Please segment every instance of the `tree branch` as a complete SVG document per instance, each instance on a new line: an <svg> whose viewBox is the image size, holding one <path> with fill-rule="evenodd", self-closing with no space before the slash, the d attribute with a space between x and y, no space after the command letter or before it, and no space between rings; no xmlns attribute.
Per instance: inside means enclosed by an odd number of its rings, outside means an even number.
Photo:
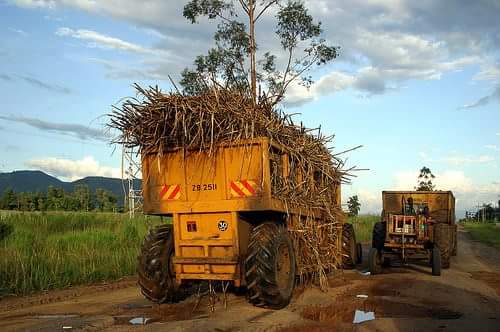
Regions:
<svg viewBox="0 0 500 332"><path fill-rule="evenodd" d="M259 13L254 20L254 22L258 22L257 21L266 10L270 7L278 2L280 0L273 0L269 2Z"/></svg>
<svg viewBox="0 0 500 332"><path fill-rule="evenodd" d="M249 9L247 5L245 4L243 0L239 0L240 4L245 12L248 14L249 13Z"/></svg>
<svg viewBox="0 0 500 332"><path fill-rule="evenodd" d="M230 23L231 23L233 22L234 21L227 18L220 14L216 14L218 17Z"/></svg>

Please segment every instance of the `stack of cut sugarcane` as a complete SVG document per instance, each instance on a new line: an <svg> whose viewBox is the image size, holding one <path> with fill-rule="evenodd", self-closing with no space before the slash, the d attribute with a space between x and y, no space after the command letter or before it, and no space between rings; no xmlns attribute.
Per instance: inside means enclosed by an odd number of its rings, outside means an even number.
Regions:
<svg viewBox="0 0 500 332"><path fill-rule="evenodd" d="M273 179L281 184L274 188L273 195L281 200L289 207L299 208L309 217L299 222L291 222L289 227L292 232L297 250L300 254L299 263L304 276L318 276L321 282L325 282L325 271L339 266L341 262L339 243L338 239L342 225L342 212L335 199L335 190L341 182L348 182L351 169L345 171L343 161L326 146L332 142L333 136L323 136L319 129L307 129L300 125L294 124L290 116L262 100L255 105L247 95L233 90L215 89L206 94L195 96L186 96L179 93L163 93L156 87L142 88L136 84L137 97L128 99L119 107L115 107L111 113L109 127L118 130L120 134L113 142L139 147L142 154L156 153L161 154L171 149L180 147L213 153L219 143L264 137L283 146L290 157L290 167L301 174L303 179L317 179L317 181L303 181L298 184L296 178ZM321 223L317 211L321 211Z"/></svg>

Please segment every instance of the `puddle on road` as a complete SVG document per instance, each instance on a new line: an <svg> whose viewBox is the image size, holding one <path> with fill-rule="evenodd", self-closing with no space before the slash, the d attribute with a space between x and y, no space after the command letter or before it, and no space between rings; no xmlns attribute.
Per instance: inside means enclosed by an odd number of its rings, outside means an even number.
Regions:
<svg viewBox="0 0 500 332"><path fill-rule="evenodd" d="M450 310L445 308L440 308L438 309L430 309L430 313L432 318L441 320L458 319L462 317L463 313L455 311Z"/></svg>
<svg viewBox="0 0 500 332"><path fill-rule="evenodd" d="M193 311L195 305L192 301L185 303L170 304L154 305L128 304L120 306L118 311L113 315L114 325L142 325L149 324L153 322L162 322L188 320L192 319L207 318L208 316L201 309L204 308L201 304L200 309Z"/></svg>

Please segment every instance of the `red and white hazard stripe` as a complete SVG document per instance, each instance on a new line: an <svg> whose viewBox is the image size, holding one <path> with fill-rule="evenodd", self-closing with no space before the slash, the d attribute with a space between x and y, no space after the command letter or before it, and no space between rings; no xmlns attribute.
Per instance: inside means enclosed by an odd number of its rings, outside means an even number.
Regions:
<svg viewBox="0 0 500 332"><path fill-rule="evenodd" d="M159 194L160 198L160 200L178 200L181 196L181 189L180 185L176 184L172 185L164 185L161 190Z"/></svg>
<svg viewBox="0 0 500 332"><path fill-rule="evenodd" d="M258 187L256 182L252 180L240 180L238 181L231 181L230 188L231 193L232 197L248 197L255 196L258 192Z"/></svg>

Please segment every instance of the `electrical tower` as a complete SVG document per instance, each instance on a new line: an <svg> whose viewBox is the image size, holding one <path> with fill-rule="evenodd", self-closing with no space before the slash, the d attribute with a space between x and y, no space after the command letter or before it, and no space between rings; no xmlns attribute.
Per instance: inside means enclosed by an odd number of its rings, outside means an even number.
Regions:
<svg viewBox="0 0 500 332"><path fill-rule="evenodd" d="M142 188L137 188L141 174L141 165L139 151L125 143L123 144L122 157L122 182L125 198L124 207L128 207L129 217L132 218L136 211L141 211L143 204L143 195Z"/></svg>

